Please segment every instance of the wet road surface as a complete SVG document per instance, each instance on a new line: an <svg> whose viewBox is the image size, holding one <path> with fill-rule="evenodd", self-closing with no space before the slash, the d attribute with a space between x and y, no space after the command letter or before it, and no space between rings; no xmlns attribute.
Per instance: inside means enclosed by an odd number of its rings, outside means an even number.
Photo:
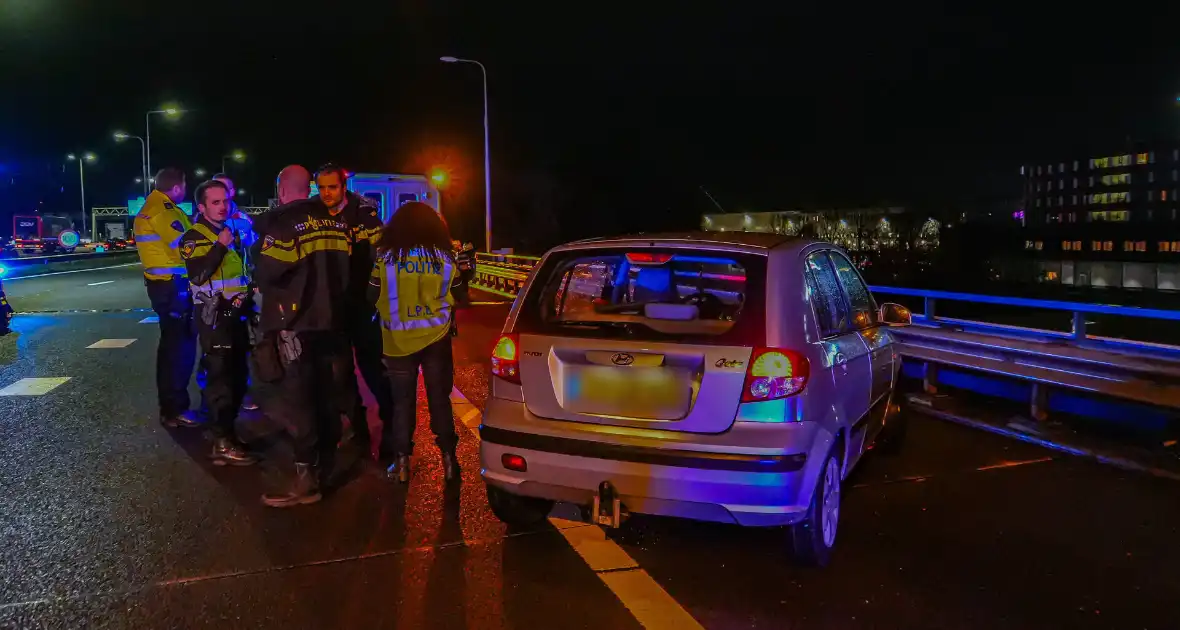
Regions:
<svg viewBox="0 0 1180 630"><path fill-rule="evenodd" d="M476 438L460 426L463 484L447 493L420 401L414 478L408 488L389 483L378 467L361 462L343 473L348 482L318 505L283 511L266 510L256 501L268 481L266 471L210 467L200 432L166 431L155 422L152 369L157 328L134 312L26 314L13 321L19 335L0 338L0 391L26 378L50 378L39 395L0 395L0 487L0 628L637 628L635 590L613 591L553 526L511 532L490 514L478 475ZM1170 628L1180 626L1180 486L1049 453L1029 445L915 416L900 453L871 455L846 483L837 556L826 570L796 568L787 561L785 532L636 516L610 536L679 606L705 628ZM94 309L133 309L147 307L135 267L6 282L18 312ZM478 408L485 403L488 355L508 308L490 305L462 313L456 345L456 387ZM123 348L87 349L101 339L135 340Z"/></svg>

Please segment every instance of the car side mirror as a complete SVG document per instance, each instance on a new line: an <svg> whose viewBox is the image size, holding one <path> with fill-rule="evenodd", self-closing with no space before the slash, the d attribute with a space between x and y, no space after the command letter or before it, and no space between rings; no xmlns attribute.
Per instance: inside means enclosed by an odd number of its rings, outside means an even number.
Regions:
<svg viewBox="0 0 1180 630"><path fill-rule="evenodd" d="M912 315L909 309L899 304L893 303L885 303L881 305L879 315L879 321L889 326L909 326L912 322Z"/></svg>

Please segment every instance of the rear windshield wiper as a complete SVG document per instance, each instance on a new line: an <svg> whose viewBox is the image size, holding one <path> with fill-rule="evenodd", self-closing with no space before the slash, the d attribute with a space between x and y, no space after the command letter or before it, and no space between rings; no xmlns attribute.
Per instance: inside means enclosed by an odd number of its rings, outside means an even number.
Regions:
<svg viewBox="0 0 1180 630"><path fill-rule="evenodd" d="M628 333L633 333L635 324L626 322L596 321L559 321L555 324L562 326L585 328L612 328L624 331Z"/></svg>

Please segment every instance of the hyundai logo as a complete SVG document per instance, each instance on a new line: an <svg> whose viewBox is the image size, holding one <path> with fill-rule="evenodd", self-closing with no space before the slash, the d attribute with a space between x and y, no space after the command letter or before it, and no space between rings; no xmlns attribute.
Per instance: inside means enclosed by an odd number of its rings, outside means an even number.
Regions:
<svg viewBox="0 0 1180 630"><path fill-rule="evenodd" d="M634 363L635 359L633 355L626 353L616 353L611 358L612 363L619 366L628 366Z"/></svg>

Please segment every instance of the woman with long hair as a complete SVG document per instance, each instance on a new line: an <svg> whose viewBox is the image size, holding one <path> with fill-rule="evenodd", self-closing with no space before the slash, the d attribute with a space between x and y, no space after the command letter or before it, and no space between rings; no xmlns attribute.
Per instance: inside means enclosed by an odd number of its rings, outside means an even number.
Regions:
<svg viewBox="0 0 1180 630"><path fill-rule="evenodd" d="M394 408L392 445L396 456L388 472L402 482L408 482L415 426L417 382L420 367L424 378L431 427L441 452L445 479L449 482L459 478L459 468L455 453L458 441L451 410L450 396L453 386L454 367L450 334L454 309L451 288L461 280L447 225L433 208L421 202L410 202L397 209L382 230L377 240L377 258L370 282L369 295L377 307L381 320L384 363L393 388Z"/></svg>

